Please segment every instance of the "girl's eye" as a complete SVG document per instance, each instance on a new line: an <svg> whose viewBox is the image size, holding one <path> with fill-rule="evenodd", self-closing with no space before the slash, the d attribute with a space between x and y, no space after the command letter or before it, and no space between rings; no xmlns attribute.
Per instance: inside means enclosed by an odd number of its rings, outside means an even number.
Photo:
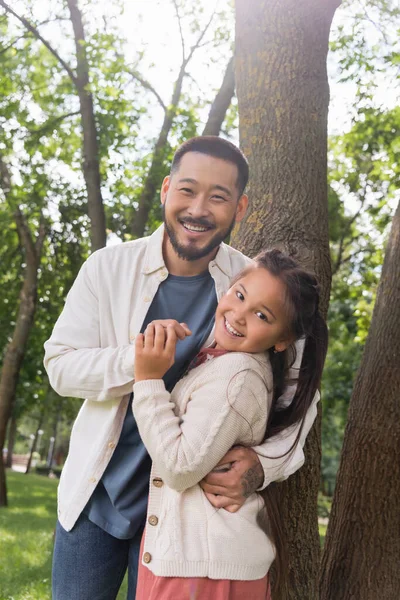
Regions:
<svg viewBox="0 0 400 600"><path fill-rule="evenodd" d="M240 291L236 291L236 296L237 296L239 300L243 301L244 300L244 296L243 295Z"/></svg>
<svg viewBox="0 0 400 600"><path fill-rule="evenodd" d="M269 321L267 317L261 312L257 312L256 314L258 318L268 323Z"/></svg>

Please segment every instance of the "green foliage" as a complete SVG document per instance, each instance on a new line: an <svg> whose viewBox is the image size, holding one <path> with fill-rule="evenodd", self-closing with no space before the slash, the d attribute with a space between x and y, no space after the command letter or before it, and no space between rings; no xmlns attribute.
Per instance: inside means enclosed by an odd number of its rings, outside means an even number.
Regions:
<svg viewBox="0 0 400 600"><path fill-rule="evenodd" d="M399 88L399 75L397 60L399 46L400 8L391 0L360 0L352 3L344 2L341 10L347 12L346 24L340 25L333 37L331 47L341 68L341 80L355 86L354 104L351 110L352 120L350 131L331 137L329 144L329 220L332 264L334 273L328 318L330 333L330 344L323 378L322 471L324 489L332 494L339 461L341 446L354 379L359 366L370 323L383 260L385 245L394 209L399 199L400 149L398 134L400 127L400 107L384 106L377 95L378 87L383 82L395 95Z"/></svg>

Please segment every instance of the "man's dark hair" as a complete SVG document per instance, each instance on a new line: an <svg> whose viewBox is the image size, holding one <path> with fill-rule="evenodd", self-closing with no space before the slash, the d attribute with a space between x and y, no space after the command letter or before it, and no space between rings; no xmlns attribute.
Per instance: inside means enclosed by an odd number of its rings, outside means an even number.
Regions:
<svg viewBox="0 0 400 600"><path fill-rule="evenodd" d="M215 136L198 136L188 140L181 145L175 153L171 167L171 175L178 170L182 158L186 153L195 152L215 157L233 164L238 168L238 178L236 183L240 198L242 195L248 182L249 174L249 166L246 158L239 148L230 142L219 137Z"/></svg>

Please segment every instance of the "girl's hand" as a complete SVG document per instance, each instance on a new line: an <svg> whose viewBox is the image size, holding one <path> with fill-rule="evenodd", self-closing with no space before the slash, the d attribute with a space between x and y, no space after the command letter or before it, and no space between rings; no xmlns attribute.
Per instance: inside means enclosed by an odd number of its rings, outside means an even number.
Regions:
<svg viewBox="0 0 400 600"><path fill-rule="evenodd" d="M152 379L161 379L168 370L174 364L177 335L173 325L169 324L165 327L159 322L155 324L151 323L148 325L144 334L139 334L136 339L135 346L135 382Z"/></svg>

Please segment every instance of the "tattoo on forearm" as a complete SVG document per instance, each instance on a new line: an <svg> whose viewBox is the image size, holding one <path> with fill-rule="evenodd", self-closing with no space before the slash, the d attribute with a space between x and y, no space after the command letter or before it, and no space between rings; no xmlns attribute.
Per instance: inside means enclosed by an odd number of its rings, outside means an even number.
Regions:
<svg viewBox="0 0 400 600"><path fill-rule="evenodd" d="M262 484L264 477L264 473L261 465L259 462L254 466L247 470L243 475L241 479L243 497L247 498L259 488Z"/></svg>

